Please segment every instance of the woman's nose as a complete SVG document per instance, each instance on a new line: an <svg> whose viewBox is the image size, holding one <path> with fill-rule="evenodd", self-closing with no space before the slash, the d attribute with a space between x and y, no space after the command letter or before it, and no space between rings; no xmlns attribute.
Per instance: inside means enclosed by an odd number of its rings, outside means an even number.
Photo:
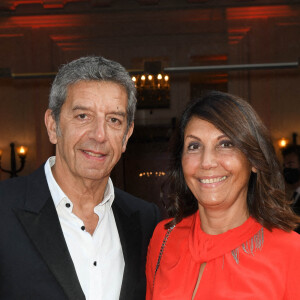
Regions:
<svg viewBox="0 0 300 300"><path fill-rule="evenodd" d="M210 169L215 167L218 165L217 160L217 156L214 149L206 148L205 148L202 153L201 158L201 165L203 169Z"/></svg>

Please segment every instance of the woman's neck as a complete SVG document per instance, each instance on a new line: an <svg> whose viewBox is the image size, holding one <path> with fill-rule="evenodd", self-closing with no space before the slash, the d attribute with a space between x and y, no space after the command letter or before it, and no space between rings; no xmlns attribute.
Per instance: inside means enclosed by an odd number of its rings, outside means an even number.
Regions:
<svg viewBox="0 0 300 300"><path fill-rule="evenodd" d="M228 210L222 211L205 209L199 205L199 211L201 223L201 227L204 232L208 234L215 235L223 233L231 229L238 227L244 223L249 217L249 213L247 208L241 209L238 211L232 210Z"/></svg>

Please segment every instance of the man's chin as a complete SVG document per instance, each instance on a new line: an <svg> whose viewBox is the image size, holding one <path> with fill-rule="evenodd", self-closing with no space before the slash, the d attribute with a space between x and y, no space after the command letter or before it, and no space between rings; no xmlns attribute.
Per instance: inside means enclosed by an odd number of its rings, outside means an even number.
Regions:
<svg viewBox="0 0 300 300"><path fill-rule="evenodd" d="M88 180L97 181L108 180L110 173L105 173L100 170L93 170L89 169L88 171L84 170L86 171L80 173L79 176L82 177L83 180Z"/></svg>

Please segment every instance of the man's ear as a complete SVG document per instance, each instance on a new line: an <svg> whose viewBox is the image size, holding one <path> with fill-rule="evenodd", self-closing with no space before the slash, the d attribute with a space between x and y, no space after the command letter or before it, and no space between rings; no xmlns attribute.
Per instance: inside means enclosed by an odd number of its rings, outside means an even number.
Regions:
<svg viewBox="0 0 300 300"><path fill-rule="evenodd" d="M57 139L56 126L57 126L53 116L52 115L52 110L48 109L47 109L45 113L45 119L44 117L45 122L45 126L46 126L50 142L53 144L57 144Z"/></svg>
<svg viewBox="0 0 300 300"><path fill-rule="evenodd" d="M134 123L133 121L129 128L127 133L123 141L122 149L122 153L124 153L126 149L127 143L129 139L133 132L134 127Z"/></svg>

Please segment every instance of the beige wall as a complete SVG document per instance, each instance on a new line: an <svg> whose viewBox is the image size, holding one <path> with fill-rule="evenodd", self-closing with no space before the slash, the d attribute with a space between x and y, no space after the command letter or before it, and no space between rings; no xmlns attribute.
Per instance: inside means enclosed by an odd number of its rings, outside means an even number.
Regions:
<svg viewBox="0 0 300 300"><path fill-rule="evenodd" d="M243 1L243 7L237 7L241 1L227 1L232 4L227 6L221 1L214 1L221 5L214 7L210 6L208 1L174 1L173 7L170 1L151 1L157 5L145 6L139 1L125 7L120 7L112 1L67 1L68 5L63 6L66 1L42 1L43 5L38 5L33 1L19 7L13 7L13 1L5 1L0 12L0 68L10 68L12 73L39 73L56 72L58 65L87 54L100 55L119 61L128 69L142 68L145 60L161 59L165 67L173 67L186 66L199 63L206 64L240 64L286 62L294 62L299 59L300 47L300 5L295 1L290 5L280 5L288 1L273 1L274 5L262 6L260 1ZM21 175L30 173L53 153L53 147L48 141L43 121L51 80L47 79L24 79L0 78L0 149L3 149L2 166L9 168L9 142L26 145L29 149L27 163ZM208 77L213 81L222 75L230 92L247 98L257 111L271 131L274 143L283 136L290 137L294 131L300 135L300 72L299 68L294 70L265 70L210 73ZM178 117L183 108L190 98L190 74L171 74L171 105L169 109L139 110L136 117L136 125L161 125L170 124L172 117ZM0 180L7 178L7 174L0 172ZM56 4L55 8L49 8L49 3ZM226 58L218 62L218 57Z"/></svg>

